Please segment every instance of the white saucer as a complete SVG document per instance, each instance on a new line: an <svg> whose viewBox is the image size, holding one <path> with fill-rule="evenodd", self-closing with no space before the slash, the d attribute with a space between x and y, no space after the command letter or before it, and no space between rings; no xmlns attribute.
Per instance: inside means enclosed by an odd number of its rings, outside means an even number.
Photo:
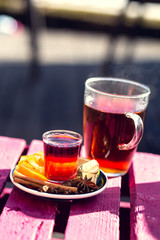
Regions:
<svg viewBox="0 0 160 240"><path fill-rule="evenodd" d="M102 177L103 181L103 183L101 187L97 190L93 192L81 194L72 194L68 195L60 194L55 194L42 192L36 191L38 190L31 189L26 186L24 186L18 183L14 182L13 177L13 173L15 168L12 168L10 174L10 178L13 184L18 188L28 193L41 197L56 199L64 199L64 200L68 199L72 200L73 199L80 199L92 197L97 195L104 191L107 186L108 182L108 178L107 177L101 169L100 172L100 176Z"/></svg>

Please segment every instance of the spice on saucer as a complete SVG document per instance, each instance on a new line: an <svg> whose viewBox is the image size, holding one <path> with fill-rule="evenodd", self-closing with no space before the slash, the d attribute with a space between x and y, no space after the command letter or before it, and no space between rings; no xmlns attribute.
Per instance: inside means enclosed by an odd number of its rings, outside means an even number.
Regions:
<svg viewBox="0 0 160 240"><path fill-rule="evenodd" d="M55 183L45 181L32 178L24 176L25 175L18 175L14 174L13 178L15 183L16 182L19 183L23 185L28 186L39 191L47 192L58 193L63 193L68 192L72 194L74 193L74 194L78 192L78 191L77 187L73 187L65 186Z"/></svg>
<svg viewBox="0 0 160 240"><path fill-rule="evenodd" d="M93 182L92 183L91 178L89 179L87 179L86 175L84 179L79 177L77 177L71 180L64 182L63 185L66 186L76 187L78 188L78 192L79 194L83 193L87 193L95 191L99 189L97 185Z"/></svg>

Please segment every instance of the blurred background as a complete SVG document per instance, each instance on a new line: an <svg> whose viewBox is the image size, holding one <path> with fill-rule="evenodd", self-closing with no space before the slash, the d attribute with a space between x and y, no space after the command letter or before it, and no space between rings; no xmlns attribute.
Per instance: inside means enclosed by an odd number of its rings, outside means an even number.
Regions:
<svg viewBox="0 0 160 240"><path fill-rule="evenodd" d="M139 151L156 153L160 153L160 65L160 4L158 0L143 1L117 0L112 1L107 0L15 0L0 0L0 135L26 139L28 145L32 139L41 139L43 132L53 129L67 129L76 131L83 134L82 118L83 114L83 102L84 82L88 77L97 76L102 76L121 77L141 82L147 84L151 89L150 101L147 114L144 135L139 147Z"/></svg>

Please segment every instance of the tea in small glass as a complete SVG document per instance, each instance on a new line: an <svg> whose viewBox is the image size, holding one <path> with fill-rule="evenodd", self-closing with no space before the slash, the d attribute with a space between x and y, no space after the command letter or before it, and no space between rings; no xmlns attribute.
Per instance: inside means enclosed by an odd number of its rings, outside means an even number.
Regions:
<svg viewBox="0 0 160 240"><path fill-rule="evenodd" d="M56 130L54 131L50 131L43 134L44 153L45 163L45 175L49 180L58 181L66 181L66 180L74 178L76 174L77 170L77 162L79 155L82 139L81 135L77 133L70 131Z"/></svg>

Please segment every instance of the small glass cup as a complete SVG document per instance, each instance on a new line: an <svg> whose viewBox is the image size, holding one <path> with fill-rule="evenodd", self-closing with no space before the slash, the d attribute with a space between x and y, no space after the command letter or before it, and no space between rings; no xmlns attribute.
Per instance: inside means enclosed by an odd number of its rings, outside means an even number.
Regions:
<svg viewBox="0 0 160 240"><path fill-rule="evenodd" d="M49 181L50 180L57 182L65 181L69 179L71 179L75 177L77 171L78 159L81 146L82 142L82 136L79 134L75 132L66 130L50 130L52 131L45 132L42 137L43 139L44 150L45 168L45 175Z"/></svg>

